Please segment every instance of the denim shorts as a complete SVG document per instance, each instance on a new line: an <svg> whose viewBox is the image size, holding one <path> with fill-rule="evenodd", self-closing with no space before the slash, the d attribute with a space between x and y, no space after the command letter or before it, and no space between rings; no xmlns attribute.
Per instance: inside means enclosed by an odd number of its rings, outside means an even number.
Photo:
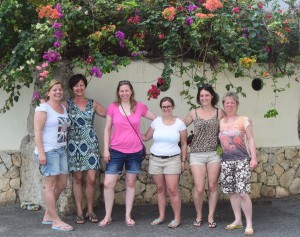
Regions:
<svg viewBox="0 0 300 237"><path fill-rule="evenodd" d="M40 165L39 170L40 168L40 173L44 176L53 176L63 174L68 174L68 168L67 155L66 148L65 146L57 149L48 150L50 151L45 152L46 158L46 164L44 165ZM38 161L38 156L36 153L36 158Z"/></svg>
<svg viewBox="0 0 300 237"><path fill-rule="evenodd" d="M138 174L141 170L141 164L142 160L141 155L142 157L143 150L140 151L135 153L123 153L116 150L110 148L110 160L106 165L105 173L108 174L121 174L123 169L124 163L125 165L126 173Z"/></svg>

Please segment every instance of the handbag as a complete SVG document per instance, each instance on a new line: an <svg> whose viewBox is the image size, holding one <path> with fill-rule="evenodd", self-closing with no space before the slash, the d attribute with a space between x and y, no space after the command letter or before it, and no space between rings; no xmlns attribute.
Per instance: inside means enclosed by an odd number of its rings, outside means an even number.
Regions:
<svg viewBox="0 0 300 237"><path fill-rule="evenodd" d="M129 119L126 113L125 112L124 107L123 109L122 104L120 104L123 111L129 123L133 129L140 141L143 147L142 150L142 154L141 158L143 159L146 158L147 153L146 152L146 147L142 141L140 137L134 128Z"/></svg>

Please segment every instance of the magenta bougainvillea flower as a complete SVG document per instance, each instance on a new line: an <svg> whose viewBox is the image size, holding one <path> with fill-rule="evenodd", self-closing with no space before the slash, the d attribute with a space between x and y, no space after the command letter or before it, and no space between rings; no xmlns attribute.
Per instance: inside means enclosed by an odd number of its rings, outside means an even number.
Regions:
<svg viewBox="0 0 300 237"><path fill-rule="evenodd" d="M102 77L102 73L100 69L96 67L92 67L94 68L91 68L90 73L90 75L95 76L99 78L100 78Z"/></svg>
<svg viewBox="0 0 300 237"><path fill-rule="evenodd" d="M50 63L57 62L61 59L61 57L60 53L52 50L49 51L44 53L43 58L45 60Z"/></svg>

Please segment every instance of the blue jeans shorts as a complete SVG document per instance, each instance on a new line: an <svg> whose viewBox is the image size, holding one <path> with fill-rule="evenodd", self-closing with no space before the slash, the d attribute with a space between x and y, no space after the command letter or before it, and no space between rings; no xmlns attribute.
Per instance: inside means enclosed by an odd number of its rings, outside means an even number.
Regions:
<svg viewBox="0 0 300 237"><path fill-rule="evenodd" d="M46 164L44 165L40 165L39 170L40 168L40 173L44 176L53 176L63 174L68 174L68 167L67 156L66 147L61 147L61 148L49 150L50 151L45 152L46 158ZM36 158L38 161L38 156L36 153Z"/></svg>
<svg viewBox="0 0 300 237"><path fill-rule="evenodd" d="M141 155L142 157L143 150L140 151L135 153L123 153L116 150L110 148L110 160L106 165L105 173L108 174L121 174L123 169L124 163L125 165L126 173L138 174L141 170L141 164L142 160Z"/></svg>

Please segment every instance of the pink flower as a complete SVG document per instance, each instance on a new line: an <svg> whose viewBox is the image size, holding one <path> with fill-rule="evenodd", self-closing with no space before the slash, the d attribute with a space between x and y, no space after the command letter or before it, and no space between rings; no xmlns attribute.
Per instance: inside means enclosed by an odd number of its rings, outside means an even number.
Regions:
<svg viewBox="0 0 300 237"><path fill-rule="evenodd" d="M165 34L159 34L158 38L159 36L159 39L164 39L165 38Z"/></svg>
<svg viewBox="0 0 300 237"><path fill-rule="evenodd" d="M35 91L32 98L32 101L36 101L41 99L41 98L38 91Z"/></svg>
<svg viewBox="0 0 300 237"><path fill-rule="evenodd" d="M43 77L47 77L49 72L45 70L45 71L39 74L39 76Z"/></svg>
<svg viewBox="0 0 300 237"><path fill-rule="evenodd" d="M92 56L88 56L87 60L86 58L86 63L90 63L94 61L94 58Z"/></svg>
<svg viewBox="0 0 300 237"><path fill-rule="evenodd" d="M237 6L232 9L234 13L238 14L239 12L240 14L240 10Z"/></svg>
<svg viewBox="0 0 300 237"><path fill-rule="evenodd" d="M264 4L263 2L259 2L258 4L258 8L261 9L263 8Z"/></svg>
<svg viewBox="0 0 300 237"><path fill-rule="evenodd" d="M270 53L270 49L267 45L263 47L265 48L265 49L268 54Z"/></svg>
<svg viewBox="0 0 300 237"><path fill-rule="evenodd" d="M41 69L42 71L42 67L40 66L36 66L36 69L40 71Z"/></svg>
<svg viewBox="0 0 300 237"><path fill-rule="evenodd" d="M44 68L48 67L48 63L47 62L43 62L45 63L42 63L42 67Z"/></svg>

